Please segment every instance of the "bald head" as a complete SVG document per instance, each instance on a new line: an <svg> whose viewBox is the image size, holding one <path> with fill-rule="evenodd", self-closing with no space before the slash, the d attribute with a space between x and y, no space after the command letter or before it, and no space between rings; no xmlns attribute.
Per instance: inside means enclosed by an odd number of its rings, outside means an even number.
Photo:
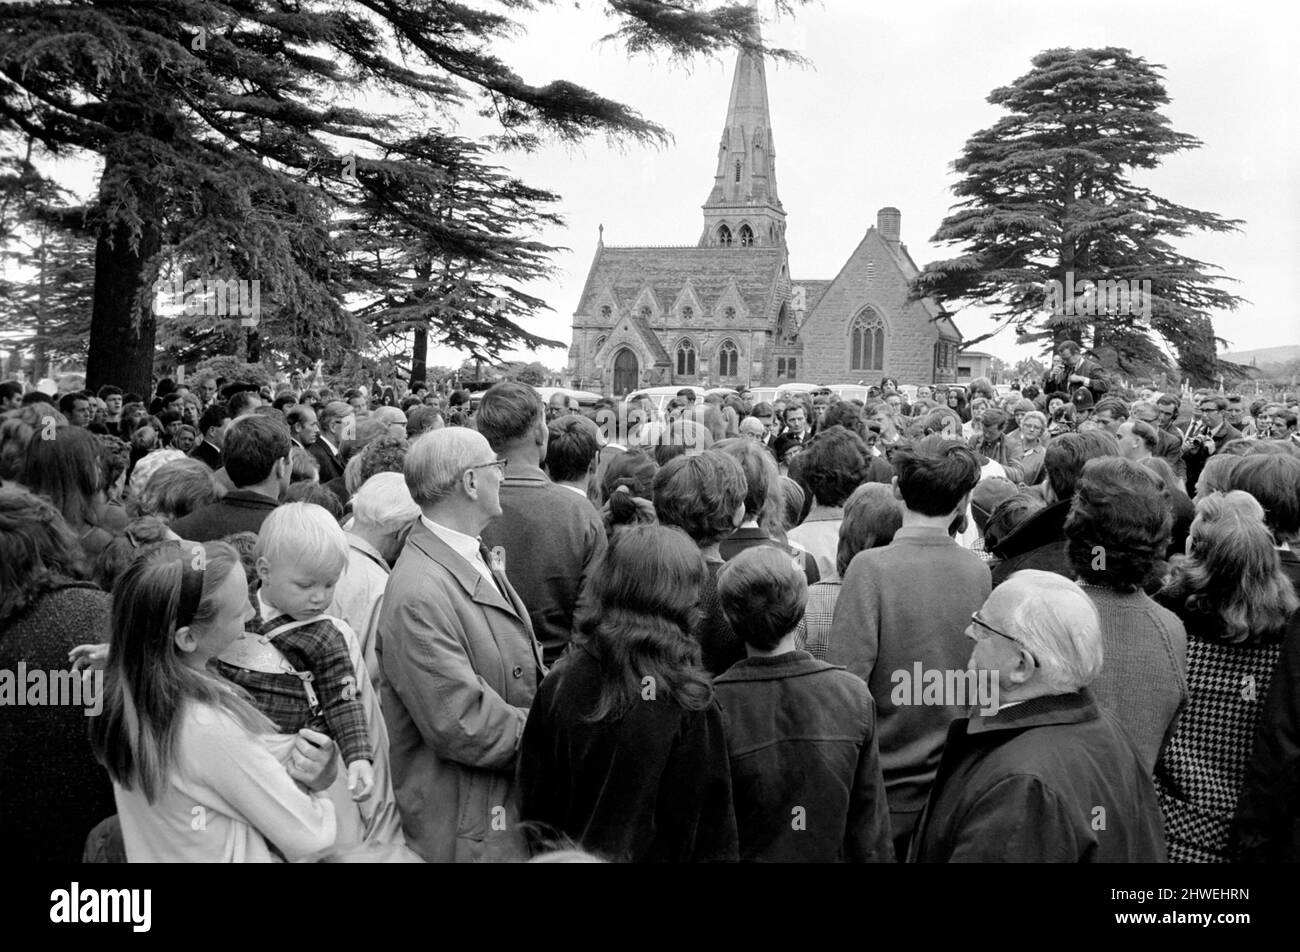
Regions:
<svg viewBox="0 0 1300 952"><path fill-rule="evenodd" d="M764 438L767 432L767 428L764 422L754 417L750 416L741 421L739 431L741 435L755 440L761 442Z"/></svg>

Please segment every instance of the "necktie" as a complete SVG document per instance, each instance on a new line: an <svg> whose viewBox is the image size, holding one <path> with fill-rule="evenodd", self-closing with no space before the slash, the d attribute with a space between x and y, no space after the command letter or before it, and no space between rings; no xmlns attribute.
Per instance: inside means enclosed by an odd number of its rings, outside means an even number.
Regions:
<svg viewBox="0 0 1300 952"><path fill-rule="evenodd" d="M480 543L479 550L480 557L488 568L499 592L508 605L513 606L513 602L509 596L505 586L504 581L497 571L493 564L490 553L485 546Z"/></svg>

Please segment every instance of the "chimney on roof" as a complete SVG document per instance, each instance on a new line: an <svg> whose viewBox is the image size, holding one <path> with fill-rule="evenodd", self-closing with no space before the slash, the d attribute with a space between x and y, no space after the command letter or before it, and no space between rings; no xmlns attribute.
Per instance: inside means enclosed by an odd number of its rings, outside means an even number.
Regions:
<svg viewBox="0 0 1300 952"><path fill-rule="evenodd" d="M901 211L894 207L885 207L878 210L877 221L877 229L884 240L892 242L899 242L901 237Z"/></svg>

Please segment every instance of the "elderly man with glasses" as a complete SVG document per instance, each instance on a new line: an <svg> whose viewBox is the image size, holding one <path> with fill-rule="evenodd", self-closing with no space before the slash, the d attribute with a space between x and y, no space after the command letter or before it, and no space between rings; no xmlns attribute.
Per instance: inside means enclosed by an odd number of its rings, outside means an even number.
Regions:
<svg viewBox="0 0 1300 952"><path fill-rule="evenodd" d="M1114 715L1099 707L1088 687L1101 670L1103 657L1100 624L1090 599L1076 583L1051 572L1019 571L992 592L965 632L975 642L967 670L995 679L996 713L979 707L950 726L938 773L908 857L916 862L1163 862L1166 858L1163 822L1151 775Z"/></svg>
<svg viewBox="0 0 1300 952"><path fill-rule="evenodd" d="M427 862L475 861L490 855L516 825L515 758L527 713L545 669L527 609L507 579L500 550L489 552L478 539L486 524L501 513L500 490L507 462L495 456L486 438L469 428L450 427L427 432L413 443L406 457L403 476L419 513L386 586L378 628L377 654L382 677L383 712L389 728L394 789L408 845Z"/></svg>

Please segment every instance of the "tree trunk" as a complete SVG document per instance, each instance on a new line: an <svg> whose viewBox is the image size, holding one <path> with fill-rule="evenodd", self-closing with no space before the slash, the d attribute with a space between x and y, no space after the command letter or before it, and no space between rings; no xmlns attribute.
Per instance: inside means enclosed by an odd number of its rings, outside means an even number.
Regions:
<svg viewBox="0 0 1300 952"><path fill-rule="evenodd" d="M428 332L427 325L415 328L412 353L410 382L409 386L413 388L418 383L427 383L427 366Z"/></svg>
<svg viewBox="0 0 1300 952"><path fill-rule="evenodd" d="M144 221L137 250L131 250L127 228L120 224L111 230L102 228L96 240L94 293L86 373L86 387L93 391L106 384L114 384L147 400L152 392L156 326L151 295L146 294L139 308L136 304L144 278L145 264L160 250L161 238L156 222Z"/></svg>
<svg viewBox="0 0 1300 952"><path fill-rule="evenodd" d="M251 364L256 364L260 362L260 335L259 330L255 327L250 327L246 329L246 346L247 362Z"/></svg>

